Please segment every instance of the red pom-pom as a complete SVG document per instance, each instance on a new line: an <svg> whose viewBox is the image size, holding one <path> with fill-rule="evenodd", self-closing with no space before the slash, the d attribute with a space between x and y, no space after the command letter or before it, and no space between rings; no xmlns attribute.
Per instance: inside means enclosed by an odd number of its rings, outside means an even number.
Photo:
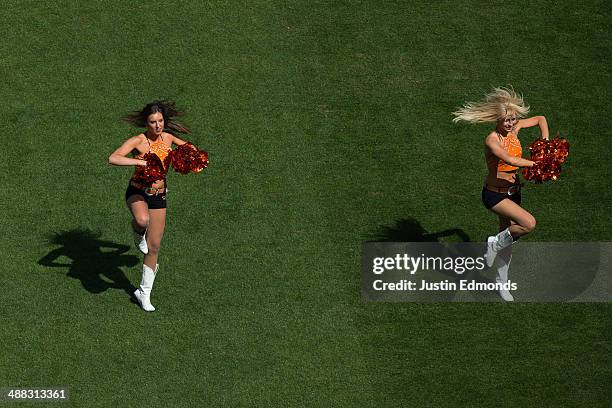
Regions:
<svg viewBox="0 0 612 408"><path fill-rule="evenodd" d="M569 143L566 139L561 138L557 135L553 140L547 140L541 139L537 140L529 147L531 154L531 160L535 162L534 167L527 167L523 169L523 174L526 180L533 180L537 183L541 183L549 180L556 181L561 171L561 166L567 158L569 153Z"/></svg>
<svg viewBox="0 0 612 408"><path fill-rule="evenodd" d="M158 156L152 153L147 153L143 156L143 160L147 161L147 166L137 166L136 171L133 177L134 181L144 184L148 184L152 183L157 180L161 180L165 179L167 171L167 167L164 166Z"/></svg>
<svg viewBox="0 0 612 408"><path fill-rule="evenodd" d="M170 151L169 158L170 162L174 170L182 174L186 174L192 172L200 172L208 167L208 154L206 151L200 150L191 143L188 142L178 147L171 152Z"/></svg>

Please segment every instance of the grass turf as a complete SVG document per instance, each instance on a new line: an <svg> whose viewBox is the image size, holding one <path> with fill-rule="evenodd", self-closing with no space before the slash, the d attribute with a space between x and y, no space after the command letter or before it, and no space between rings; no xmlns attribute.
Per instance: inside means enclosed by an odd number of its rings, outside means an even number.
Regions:
<svg viewBox="0 0 612 408"><path fill-rule="evenodd" d="M399 406L605 406L609 400L611 311L609 304L366 304L360 298L360 243L411 222L429 233L457 228L472 241L483 240L495 227L495 220L479 203L483 173L482 142L488 126L452 125L450 112L464 101L480 98L491 86L510 84L525 94L534 114L546 114L553 132L559 130L572 141L571 156L558 183L528 187L523 200L539 222L529 241L610 241L610 196L606 160L611 147L606 103L610 98L610 12L604 2L589 1L578 7L572 2L373 2L166 2L152 6L122 2L7 2L1 20L5 150L0 166L4 179L5 215L0 222L2 266L0 386L69 386L72 406ZM117 118L157 97L173 98L188 111L195 142L210 151L211 165L205 176L171 176L168 221L153 300L159 311L146 315L130 302L126 292L139 281L137 252L129 246L128 216L122 197L131 169L106 166L106 156L135 131ZM66 266L46 266L39 263L58 254ZM520 133L527 144L538 132Z"/></svg>

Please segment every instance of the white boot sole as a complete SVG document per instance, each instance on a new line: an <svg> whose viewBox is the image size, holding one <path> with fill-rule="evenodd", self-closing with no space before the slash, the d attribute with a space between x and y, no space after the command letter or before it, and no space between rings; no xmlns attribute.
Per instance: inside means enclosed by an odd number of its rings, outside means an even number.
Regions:
<svg viewBox="0 0 612 408"><path fill-rule="evenodd" d="M155 311L155 307L150 303L150 299L147 299L147 296L144 294L138 289L134 292L134 295L138 301L141 307L144 311L150 312Z"/></svg>
<svg viewBox="0 0 612 408"><path fill-rule="evenodd" d="M504 290L500 290L498 291L502 299L507 302L511 302L515 300L514 299L512 295L509 291Z"/></svg>

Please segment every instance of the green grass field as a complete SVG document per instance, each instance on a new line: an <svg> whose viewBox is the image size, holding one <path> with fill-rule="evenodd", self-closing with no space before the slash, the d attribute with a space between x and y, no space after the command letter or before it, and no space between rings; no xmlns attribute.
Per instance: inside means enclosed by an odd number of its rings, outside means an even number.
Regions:
<svg viewBox="0 0 612 408"><path fill-rule="evenodd" d="M553 134L558 131L572 142L570 157L557 184L527 185L523 205L538 219L538 227L525 241L610 241L612 201L609 178L610 116L611 9L606 1L441 1L255 1L251 2L171 1L150 4L107 0L91 2L4 1L0 23L2 126L6 144L1 163L5 215L1 218L0 387L69 387L70 401L60 406L137 406L512 407L609 407L612 306L608 304L559 304L365 303L360 296L360 265L362 241L411 235L400 226L412 224L431 234L457 228L471 241L482 241L496 229L496 220L480 203L480 191L485 170L481 146L490 126L453 125L450 113L465 101L478 99L494 86L511 84L524 94L534 113L546 115ZM132 243L123 196L132 169L108 166L106 157L128 137L139 132L118 119L156 98L172 98L189 113L184 121L194 129L193 142L210 152L210 166L204 175L170 175L169 216L152 300L158 311L147 315L131 302L128 293L140 282L140 258ZM539 134L531 129L520 133L525 147Z"/></svg>

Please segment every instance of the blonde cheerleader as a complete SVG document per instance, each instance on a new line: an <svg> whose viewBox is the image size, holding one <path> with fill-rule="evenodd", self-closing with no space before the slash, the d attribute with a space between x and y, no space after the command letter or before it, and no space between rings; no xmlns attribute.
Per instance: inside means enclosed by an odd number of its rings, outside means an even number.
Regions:
<svg viewBox="0 0 612 408"><path fill-rule="evenodd" d="M484 152L488 172L482 191L482 202L487 209L498 215L499 221L499 234L488 237L485 258L488 266L492 267L496 263L496 282L502 284L508 283L508 271L512 255L511 244L520 237L533 231L536 225L536 221L532 214L521 207L521 184L517 173L518 167L533 167L533 161L522 158L522 150L518 135L521 129L539 125L542 139L549 139L548 123L543 115L526 118L529 110L522 97L511 88L500 87L487 94L485 100L480 102L469 102L453 113L455 122L482 123L486 122L495 123L496 127L486 136ZM509 290L499 289L500 295L506 301L513 301L513 297Z"/></svg>

